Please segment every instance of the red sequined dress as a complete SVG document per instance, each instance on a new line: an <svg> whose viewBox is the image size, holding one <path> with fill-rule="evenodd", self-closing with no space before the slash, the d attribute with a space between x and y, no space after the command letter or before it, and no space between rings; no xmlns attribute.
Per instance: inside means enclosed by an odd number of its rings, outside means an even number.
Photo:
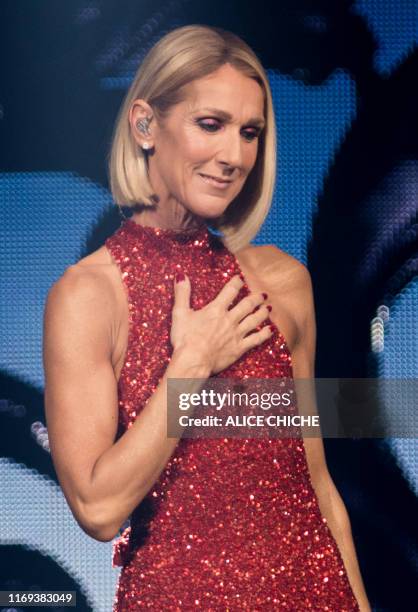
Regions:
<svg viewBox="0 0 418 612"><path fill-rule="evenodd" d="M130 524L114 545L113 566L122 565L113 612L144 610L167 611L267 611L271 610L347 612L359 610L335 541L321 512L311 483L302 438L258 439L224 438L182 438L158 480L130 517ZM186 273L191 281L191 307L199 309L214 299L227 281L236 274L243 276L236 258L206 226L187 232L141 226L129 218L105 243L122 276L129 305L129 328L127 353L118 383L119 421L118 437L131 426L155 390L170 361L172 348L169 337L173 302L173 280L178 270ZM218 376L233 378L270 378L292 376L291 356L284 337L278 329L263 344L248 351ZM244 283L233 305L250 292Z"/></svg>

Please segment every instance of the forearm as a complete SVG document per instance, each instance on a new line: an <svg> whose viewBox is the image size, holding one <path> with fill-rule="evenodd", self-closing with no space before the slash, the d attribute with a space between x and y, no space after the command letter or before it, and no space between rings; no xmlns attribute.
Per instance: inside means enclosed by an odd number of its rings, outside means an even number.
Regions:
<svg viewBox="0 0 418 612"><path fill-rule="evenodd" d="M354 545L349 517L343 501L334 484L331 477L323 478L320 483L313 483L316 491L321 512L326 519L327 523L340 551L352 589L360 607L361 612L370 612L371 610L367 597L360 570Z"/></svg>
<svg viewBox="0 0 418 612"><path fill-rule="evenodd" d="M195 364L190 352L176 352L173 356L156 390L132 425L119 439L115 444L99 457L95 464L91 475L88 494L87 512L90 518L90 523L96 531L92 536L102 540L112 539L120 527L153 486L172 455L180 438L167 438L167 383L169 378L206 379L211 374L206 366ZM196 392L202 387L200 382L192 380L187 383L187 392Z"/></svg>

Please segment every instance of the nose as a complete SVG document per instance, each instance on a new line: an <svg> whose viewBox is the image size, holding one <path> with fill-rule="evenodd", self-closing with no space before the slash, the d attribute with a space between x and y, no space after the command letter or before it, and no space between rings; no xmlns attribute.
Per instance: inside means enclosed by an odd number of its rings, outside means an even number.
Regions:
<svg viewBox="0 0 418 612"><path fill-rule="evenodd" d="M232 129L230 132L226 131L217 155L217 161L221 164L223 173L228 176L233 172L235 168L240 168L243 162L242 147L242 137L240 134L232 133Z"/></svg>

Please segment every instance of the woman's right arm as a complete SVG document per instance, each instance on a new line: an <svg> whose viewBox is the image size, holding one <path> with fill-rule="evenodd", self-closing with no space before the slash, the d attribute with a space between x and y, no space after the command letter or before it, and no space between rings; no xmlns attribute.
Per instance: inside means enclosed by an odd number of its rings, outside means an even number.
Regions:
<svg viewBox="0 0 418 612"><path fill-rule="evenodd" d="M268 338L271 332L266 327L246 338L241 337L270 314L265 307L247 317L263 300L259 295L247 296L225 316L227 307L237 294L243 282L237 277L230 279L209 308L196 311L188 308L190 281L176 284L171 338L174 349L170 362L158 386L130 428L115 442L118 420L117 384L111 358L114 344L113 323L116 319L115 306L105 278L90 269L73 266L53 285L48 295L44 319L45 410L52 458L63 492L76 519L84 531L97 540L110 541L115 537L122 525L156 482L178 443L178 438L167 438L167 378L202 379L232 363L245 351ZM237 325L241 316L246 316L246 324ZM197 379L196 392L202 386Z"/></svg>

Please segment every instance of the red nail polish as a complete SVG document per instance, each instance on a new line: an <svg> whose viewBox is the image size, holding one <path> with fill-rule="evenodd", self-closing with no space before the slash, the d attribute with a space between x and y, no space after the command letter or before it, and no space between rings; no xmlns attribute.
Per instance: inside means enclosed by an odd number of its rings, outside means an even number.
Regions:
<svg viewBox="0 0 418 612"><path fill-rule="evenodd" d="M273 324L271 325L269 325L271 332L274 333L276 331L277 327Z"/></svg>
<svg viewBox="0 0 418 612"><path fill-rule="evenodd" d="M267 305L267 309L269 310L270 313L272 310L272 306L271 305Z"/></svg>
<svg viewBox="0 0 418 612"><path fill-rule="evenodd" d="M185 276L182 272L176 274L175 279L176 283L178 283L185 280Z"/></svg>
<svg viewBox="0 0 418 612"><path fill-rule="evenodd" d="M267 293L263 292L262 295L264 300L267 299L268 295Z"/></svg>

